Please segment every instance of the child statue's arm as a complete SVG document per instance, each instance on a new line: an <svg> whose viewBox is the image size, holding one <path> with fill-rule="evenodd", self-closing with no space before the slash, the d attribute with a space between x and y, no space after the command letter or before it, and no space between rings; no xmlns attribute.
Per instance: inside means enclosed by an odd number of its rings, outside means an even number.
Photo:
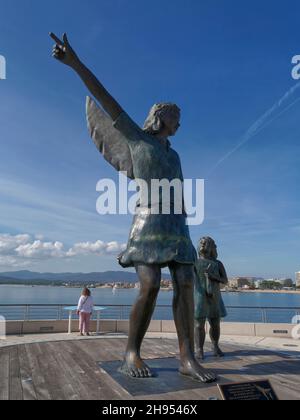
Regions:
<svg viewBox="0 0 300 420"><path fill-rule="evenodd" d="M220 261L218 261L219 267L220 278L220 282L224 284L228 284L228 278L225 267L224 266L222 262Z"/></svg>

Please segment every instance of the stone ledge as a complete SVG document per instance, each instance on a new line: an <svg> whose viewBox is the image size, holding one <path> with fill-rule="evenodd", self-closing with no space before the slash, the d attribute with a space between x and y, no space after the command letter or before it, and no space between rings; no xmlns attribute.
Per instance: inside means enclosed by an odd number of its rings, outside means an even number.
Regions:
<svg viewBox="0 0 300 420"><path fill-rule="evenodd" d="M295 325L289 324L235 323L222 323L222 335L238 336L257 337L282 338L292 338L292 331ZM68 320L55 321L49 320L41 321L6 321L6 327L7 335L37 334L56 333L65 333L68 329ZM100 320L100 331L104 333L128 333L129 329L129 320ZM176 333L176 329L174 321L160 320L153 320L150 325L148 331L150 333ZM78 331L78 320L72 320L72 331ZM91 331L96 331L96 321L91 321ZM209 329L209 325L207 325L207 332Z"/></svg>

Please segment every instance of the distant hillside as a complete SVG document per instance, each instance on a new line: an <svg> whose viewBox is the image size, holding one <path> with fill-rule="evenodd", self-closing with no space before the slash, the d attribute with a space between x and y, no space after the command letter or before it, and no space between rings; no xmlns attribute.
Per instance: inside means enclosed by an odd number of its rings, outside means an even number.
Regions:
<svg viewBox="0 0 300 420"><path fill-rule="evenodd" d="M76 283L84 284L99 283L97 284L114 283L132 283L138 281L137 275L134 272L118 271L94 272L90 273L43 273L27 271L17 271L15 272L8 272L0 273L0 284L27 284L48 282L59 283ZM169 279L170 275L163 275L163 277Z"/></svg>

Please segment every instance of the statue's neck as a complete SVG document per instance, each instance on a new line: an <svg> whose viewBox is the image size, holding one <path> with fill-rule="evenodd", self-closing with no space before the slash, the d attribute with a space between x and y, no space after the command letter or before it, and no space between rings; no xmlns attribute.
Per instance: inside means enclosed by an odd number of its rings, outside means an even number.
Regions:
<svg viewBox="0 0 300 420"><path fill-rule="evenodd" d="M168 138L166 137L159 136L155 136L155 137L160 144L167 148L171 146L171 144Z"/></svg>

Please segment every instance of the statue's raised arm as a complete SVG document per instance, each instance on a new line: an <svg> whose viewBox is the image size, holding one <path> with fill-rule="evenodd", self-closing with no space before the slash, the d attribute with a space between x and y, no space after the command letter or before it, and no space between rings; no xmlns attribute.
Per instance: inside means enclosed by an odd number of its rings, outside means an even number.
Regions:
<svg viewBox="0 0 300 420"><path fill-rule="evenodd" d="M63 35L63 42L54 34L50 33L51 38L56 42L53 48L53 57L62 63L72 68L80 77L90 92L100 103L104 109L111 117L114 122L117 119L123 111L122 107L120 105L110 94L90 70L82 63L69 42L66 34Z"/></svg>
<svg viewBox="0 0 300 420"><path fill-rule="evenodd" d="M127 116L131 130L124 132L115 128L113 122L118 121L121 114L125 114L122 108L119 104L109 93L94 75L80 60L69 42L66 34L63 35L63 42L55 34L50 33L51 38L56 42L53 48L53 57L62 63L74 69L83 81L92 95L97 99L102 106L105 112L98 106L94 100L89 97L87 99L86 109L88 128L91 136L96 146L105 159L118 171L125 172L130 179L134 179L132 160L130 150L128 145L128 141L138 137L139 127Z"/></svg>

